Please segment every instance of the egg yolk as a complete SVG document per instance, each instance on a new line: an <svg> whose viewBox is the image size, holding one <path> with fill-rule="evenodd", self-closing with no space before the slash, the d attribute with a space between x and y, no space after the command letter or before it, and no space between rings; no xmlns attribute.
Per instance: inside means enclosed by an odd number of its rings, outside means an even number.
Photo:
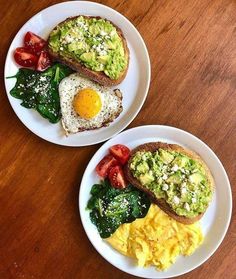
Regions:
<svg viewBox="0 0 236 279"><path fill-rule="evenodd" d="M79 116L86 119L90 119L94 117L100 112L102 105L101 99L99 95L95 90L88 88L78 91L78 92L75 96L73 101L73 105L75 110Z"/></svg>

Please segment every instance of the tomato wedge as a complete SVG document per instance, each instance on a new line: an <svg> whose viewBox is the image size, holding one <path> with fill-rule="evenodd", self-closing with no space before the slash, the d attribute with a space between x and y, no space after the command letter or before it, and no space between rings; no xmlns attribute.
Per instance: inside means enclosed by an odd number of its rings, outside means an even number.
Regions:
<svg viewBox="0 0 236 279"><path fill-rule="evenodd" d="M96 171L99 176L104 178L107 177L109 172L112 167L118 164L118 161L111 155L106 155L98 164L96 167Z"/></svg>
<svg viewBox="0 0 236 279"><path fill-rule="evenodd" d="M15 62L21 66L26 67L31 67L36 65L38 60L38 57L34 54L30 52L29 51L27 48L23 47L20 47L16 48L13 55L14 55Z"/></svg>
<svg viewBox="0 0 236 279"><path fill-rule="evenodd" d="M109 150L112 155L123 165L127 162L130 156L130 150L127 146L120 144L116 144L118 145L111 146Z"/></svg>
<svg viewBox="0 0 236 279"><path fill-rule="evenodd" d="M27 32L25 35L24 40L24 46L32 52L36 54L37 54L46 46L47 42L43 39L37 35L31 32Z"/></svg>
<svg viewBox="0 0 236 279"><path fill-rule="evenodd" d="M109 174L109 178L110 182L113 187L118 189L122 189L126 188L127 184L123 171L121 166L118 165L111 168Z"/></svg>
<svg viewBox="0 0 236 279"><path fill-rule="evenodd" d="M38 57L38 62L36 68L37 71L43 71L47 69L47 68L51 66L51 61L49 55L46 51L41 51L39 58Z"/></svg>

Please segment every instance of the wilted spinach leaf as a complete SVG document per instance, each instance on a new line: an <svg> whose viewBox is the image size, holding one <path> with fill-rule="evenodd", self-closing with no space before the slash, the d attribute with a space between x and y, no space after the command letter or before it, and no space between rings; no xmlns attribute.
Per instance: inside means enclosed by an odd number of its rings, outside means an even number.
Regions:
<svg viewBox="0 0 236 279"><path fill-rule="evenodd" d="M52 123L56 123L60 120L61 116L60 105L60 100L58 91L58 87L61 80L73 72L70 68L61 64L57 63L43 72L39 72L31 69L24 68L20 68L17 74L11 78L16 78L17 80L15 86L11 89L10 94L14 97L22 100L21 105L26 108L31 108L35 109L39 112L41 116L47 119Z"/></svg>
<svg viewBox="0 0 236 279"><path fill-rule="evenodd" d="M128 223L133 221L137 218L141 218L145 217L147 213L150 206L150 201L146 194L137 189L131 185L124 189L116 189L111 186L108 180L104 180L99 184L94 184L90 192L92 197L88 200L87 209L91 210L90 215L91 222L96 225L99 233L102 238L106 238L113 234L120 225L124 223Z"/></svg>

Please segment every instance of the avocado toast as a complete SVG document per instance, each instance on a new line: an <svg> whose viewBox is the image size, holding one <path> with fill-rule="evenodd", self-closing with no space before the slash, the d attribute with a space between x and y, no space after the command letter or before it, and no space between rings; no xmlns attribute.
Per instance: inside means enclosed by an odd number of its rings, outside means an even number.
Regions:
<svg viewBox="0 0 236 279"><path fill-rule="evenodd" d="M209 169L203 160L194 152L175 144L170 144L158 142L151 142L139 146L134 149L128 162L125 167L125 171L126 177L131 184L146 192L159 207L174 219L185 224L190 224L195 222L201 218L206 210L211 200L214 188L214 181Z"/></svg>
<svg viewBox="0 0 236 279"><path fill-rule="evenodd" d="M49 35L48 42L48 49L51 57L55 60L65 64L89 78L105 86L112 86L121 83L127 73L129 62L129 51L126 40L123 35L122 31L110 21L99 17L81 16L77 16L75 17L71 17L60 23L53 29Z"/></svg>

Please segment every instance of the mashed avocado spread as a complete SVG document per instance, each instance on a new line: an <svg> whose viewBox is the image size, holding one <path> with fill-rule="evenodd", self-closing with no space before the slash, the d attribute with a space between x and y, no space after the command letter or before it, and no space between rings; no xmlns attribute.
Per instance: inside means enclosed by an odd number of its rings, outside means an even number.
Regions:
<svg viewBox="0 0 236 279"><path fill-rule="evenodd" d="M162 198L166 200L166 201L177 215L192 218L205 211L211 199L213 190L207 177L206 171L202 165L198 162L185 155L175 151L170 150L166 150L159 148L155 153L143 151L137 152L131 161L130 168L133 174L141 183L145 187L151 191L158 199Z"/></svg>
<svg viewBox="0 0 236 279"><path fill-rule="evenodd" d="M66 21L58 26L56 29L52 31L49 37L49 46L54 52L58 53L63 57L74 59L78 61L88 68L94 71L103 71L106 75L112 79L116 79L120 77L121 73L127 68L127 58L121 37L119 36L115 27L108 21L104 19L88 18L82 16Z"/></svg>

